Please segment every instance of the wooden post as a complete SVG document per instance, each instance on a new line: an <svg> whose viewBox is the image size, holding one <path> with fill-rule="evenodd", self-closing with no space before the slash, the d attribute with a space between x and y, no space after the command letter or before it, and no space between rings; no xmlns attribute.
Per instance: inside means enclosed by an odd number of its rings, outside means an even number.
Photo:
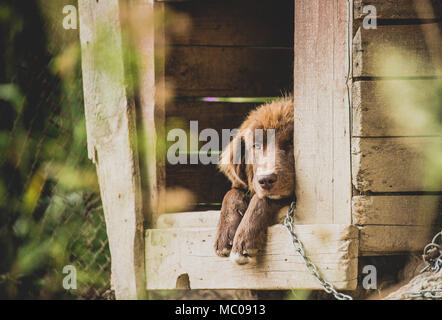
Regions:
<svg viewBox="0 0 442 320"><path fill-rule="evenodd" d="M119 9L119 0L98 1L94 0L79 0L80 26L80 36L82 51L82 64L88 147L89 157L96 163L112 261L112 283L117 299L133 299L140 298L144 291L144 256L143 217L142 213L140 179L135 137L135 123L133 105L129 102L126 91Z"/></svg>
<svg viewBox="0 0 442 320"><path fill-rule="evenodd" d="M139 108L141 141L140 145L142 154L141 160L142 178L144 190L143 202L144 214L147 223L151 225L155 222L160 213L164 213L165 177L165 133L166 122L165 115L165 99L166 91L164 77L165 44L164 27L164 3L156 3L152 0L133 0L129 2L130 23L132 24L131 33L134 49L139 53L140 63L138 72L139 76L138 92L139 96Z"/></svg>
<svg viewBox="0 0 442 320"><path fill-rule="evenodd" d="M350 117L349 92L347 86L350 73L350 46L348 33L351 28L351 9L347 0L332 0L324 1L296 0L295 5L295 43L294 80L295 127L294 140L298 207L297 211L298 223L351 224Z"/></svg>

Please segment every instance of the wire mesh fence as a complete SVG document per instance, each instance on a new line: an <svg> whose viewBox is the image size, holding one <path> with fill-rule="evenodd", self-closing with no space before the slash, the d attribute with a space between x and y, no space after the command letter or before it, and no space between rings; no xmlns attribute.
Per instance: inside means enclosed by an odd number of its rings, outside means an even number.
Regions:
<svg viewBox="0 0 442 320"><path fill-rule="evenodd" d="M26 299L41 298L110 299L110 256L104 218L94 166L87 157L86 137L78 37L78 30L66 30L62 28L63 10L64 5L76 5L76 1L22 1L4 0L0 6L0 130L0 298L21 298ZM66 290L63 286L63 268L67 264L76 268L77 289Z"/></svg>
<svg viewBox="0 0 442 320"><path fill-rule="evenodd" d="M76 291L71 291L72 296L79 299L113 299L113 294L110 289L110 256L103 212L100 197L94 193L77 193L69 196L69 198L63 198L56 196L58 201L63 201L66 205L66 209L60 216L56 225L48 223L46 218L41 224L43 229L47 229L47 233L51 234L51 241L53 245L57 240L57 232L66 232L65 226L73 225L76 227L71 230L67 231L67 243L66 250L69 254L68 261L72 265L84 275L78 282ZM75 223L76 219L80 223Z"/></svg>

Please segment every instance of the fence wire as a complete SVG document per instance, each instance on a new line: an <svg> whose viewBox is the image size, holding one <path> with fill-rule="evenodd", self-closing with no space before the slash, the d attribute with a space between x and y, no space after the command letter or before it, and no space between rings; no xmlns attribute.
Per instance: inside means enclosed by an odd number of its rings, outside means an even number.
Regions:
<svg viewBox="0 0 442 320"><path fill-rule="evenodd" d="M62 29L63 9L65 5L77 5L76 1L34 1L28 2L4 0L0 8L0 71L0 136L0 257L0 298L38 299L42 298L109 299L113 297L110 284L110 256L103 212L94 166L87 157L86 135L79 49L78 30L66 30ZM63 268L66 264L74 266L77 272L77 288L68 290L63 287Z"/></svg>

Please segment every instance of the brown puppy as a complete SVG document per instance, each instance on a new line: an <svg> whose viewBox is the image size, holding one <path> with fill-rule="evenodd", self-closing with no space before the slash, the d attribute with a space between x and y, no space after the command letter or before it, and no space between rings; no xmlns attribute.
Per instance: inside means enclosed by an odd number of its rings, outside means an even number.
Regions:
<svg viewBox="0 0 442 320"><path fill-rule="evenodd" d="M215 244L215 251L220 256L226 256L230 255L231 259L239 264L244 264L250 262L264 246L266 228L273 222L278 211L289 203L294 193L294 182L293 125L293 101L289 96L277 101L263 105L252 111L240 127L239 132L222 153L219 168L229 179L232 183L232 189L224 196Z"/></svg>

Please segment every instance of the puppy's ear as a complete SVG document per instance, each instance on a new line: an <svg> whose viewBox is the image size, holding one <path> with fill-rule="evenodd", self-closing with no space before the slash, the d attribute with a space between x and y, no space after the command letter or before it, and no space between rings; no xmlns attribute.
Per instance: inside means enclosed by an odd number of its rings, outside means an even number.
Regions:
<svg viewBox="0 0 442 320"><path fill-rule="evenodd" d="M222 153L218 164L218 168L225 174L232 183L232 187L235 187L247 189L247 179L245 159L245 144L243 135L239 132L231 142L227 146Z"/></svg>

